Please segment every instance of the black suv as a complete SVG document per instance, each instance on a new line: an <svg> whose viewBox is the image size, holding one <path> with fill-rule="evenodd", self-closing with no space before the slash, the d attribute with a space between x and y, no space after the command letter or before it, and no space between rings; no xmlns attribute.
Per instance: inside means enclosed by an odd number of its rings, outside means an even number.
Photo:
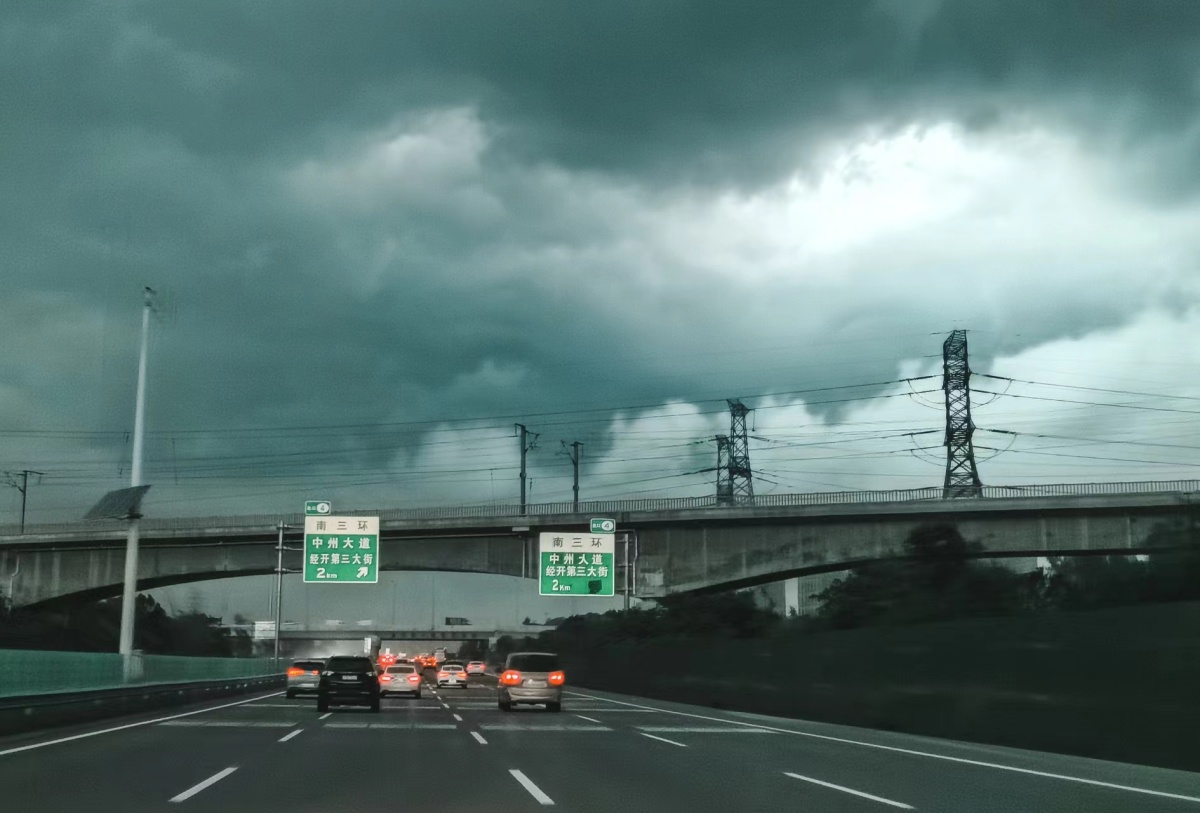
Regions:
<svg viewBox="0 0 1200 813"><path fill-rule="evenodd" d="M379 674L374 663L368 657L354 656L335 656L328 659L320 676L317 706L319 712L327 712L331 703L368 705L373 712L380 712L380 695Z"/></svg>

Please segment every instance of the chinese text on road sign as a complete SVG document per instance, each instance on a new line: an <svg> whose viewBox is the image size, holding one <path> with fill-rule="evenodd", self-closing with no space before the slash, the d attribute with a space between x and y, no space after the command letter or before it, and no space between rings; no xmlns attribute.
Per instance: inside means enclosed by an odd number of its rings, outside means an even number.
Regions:
<svg viewBox="0 0 1200 813"><path fill-rule="evenodd" d="M377 583L379 559L379 518L348 516L305 516L304 582L363 583Z"/></svg>
<svg viewBox="0 0 1200 813"><path fill-rule="evenodd" d="M610 596L615 594L615 534L578 534L555 532L539 534L539 578L541 595Z"/></svg>
<svg viewBox="0 0 1200 813"><path fill-rule="evenodd" d="M326 516L332 514L332 507L329 501L314 500L305 502L305 514L309 516Z"/></svg>
<svg viewBox="0 0 1200 813"><path fill-rule="evenodd" d="M615 532L616 528L616 524L615 520L608 518L593 518L590 522L590 532L597 534L611 534Z"/></svg>

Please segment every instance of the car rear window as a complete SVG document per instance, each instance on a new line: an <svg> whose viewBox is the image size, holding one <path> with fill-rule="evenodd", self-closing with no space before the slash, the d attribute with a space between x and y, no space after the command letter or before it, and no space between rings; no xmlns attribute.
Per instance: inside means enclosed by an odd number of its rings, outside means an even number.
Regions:
<svg viewBox="0 0 1200 813"><path fill-rule="evenodd" d="M331 671L351 671L364 672L373 671L374 667L370 659L363 657L334 657L329 660L326 668Z"/></svg>
<svg viewBox="0 0 1200 813"><path fill-rule="evenodd" d="M519 654L510 657L507 668L519 671L538 672L548 672L560 669L558 656L550 654Z"/></svg>
<svg viewBox="0 0 1200 813"><path fill-rule="evenodd" d="M398 674L411 673L415 671L415 668L409 665L398 665L394 666L388 667L387 672L389 674Z"/></svg>
<svg viewBox="0 0 1200 813"><path fill-rule="evenodd" d="M308 671L317 671L324 668L323 662L317 661L298 661L293 664L293 668L299 668Z"/></svg>
<svg viewBox="0 0 1200 813"><path fill-rule="evenodd" d="M462 670L463 668L462 664L451 662L445 663L443 668L448 671L458 670Z"/></svg>

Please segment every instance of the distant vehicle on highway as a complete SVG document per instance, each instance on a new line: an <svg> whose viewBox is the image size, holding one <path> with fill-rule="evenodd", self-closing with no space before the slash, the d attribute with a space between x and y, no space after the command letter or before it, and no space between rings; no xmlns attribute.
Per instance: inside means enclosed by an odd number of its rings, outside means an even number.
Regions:
<svg viewBox="0 0 1200 813"><path fill-rule="evenodd" d="M301 660L293 663L288 669L286 675L286 698L293 698L302 693L314 693L318 690L320 679L320 673L324 667L324 662L316 660Z"/></svg>
<svg viewBox="0 0 1200 813"><path fill-rule="evenodd" d="M331 704L349 704L368 705L373 712L380 712L380 673L370 657L362 656L336 656L329 659L321 673L318 691L317 707L319 712L327 712Z"/></svg>
<svg viewBox="0 0 1200 813"><path fill-rule="evenodd" d="M509 654L499 677L498 706L501 711L509 712L515 704L544 704L549 712L561 712L562 695L565 678L558 655L553 653L535 652L519 652Z"/></svg>
<svg viewBox="0 0 1200 813"><path fill-rule="evenodd" d="M486 670L486 665L480 661L472 661L466 664L466 671L468 675L477 674L485 674Z"/></svg>
<svg viewBox="0 0 1200 813"><path fill-rule="evenodd" d="M466 688L468 683L468 674L462 664L451 662L447 662L440 667L437 673L437 685L439 689L446 686L458 686L462 688Z"/></svg>
<svg viewBox="0 0 1200 813"><path fill-rule="evenodd" d="M417 699L421 699L422 682L421 675L416 666L409 664L398 664L388 667L380 678L380 695L385 696L395 694L409 694Z"/></svg>

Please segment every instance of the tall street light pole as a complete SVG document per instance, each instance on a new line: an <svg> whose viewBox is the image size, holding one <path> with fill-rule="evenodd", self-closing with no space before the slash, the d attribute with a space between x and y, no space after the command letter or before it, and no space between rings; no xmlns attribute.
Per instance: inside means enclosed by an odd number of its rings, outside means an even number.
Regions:
<svg viewBox="0 0 1200 813"><path fill-rule="evenodd" d="M119 640L119 652L124 658L126 678L130 675L131 658L133 651L138 569L138 550L141 514L136 511L130 514L125 560L123 592ZM144 433L147 361L150 319L155 291L146 286L144 294L136 401L131 473L131 487L142 486L142 468Z"/></svg>

